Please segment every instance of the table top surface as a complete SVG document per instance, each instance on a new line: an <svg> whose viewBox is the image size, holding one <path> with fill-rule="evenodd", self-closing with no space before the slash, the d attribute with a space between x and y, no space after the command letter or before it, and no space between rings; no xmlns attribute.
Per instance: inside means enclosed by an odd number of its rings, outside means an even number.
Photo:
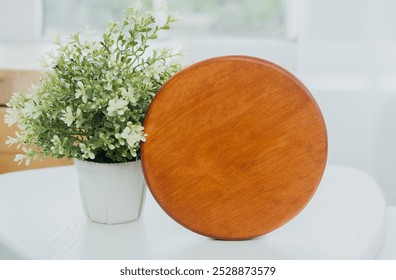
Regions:
<svg viewBox="0 0 396 280"><path fill-rule="evenodd" d="M328 165L321 183L314 197L303 211L294 219L280 228L268 234L251 240L241 241L219 241L198 235L182 227L166 215L154 200L150 192L146 191L146 198L142 216L138 221L119 225L106 225L89 222L84 216L80 200L77 173L73 166L40 169L0 175L0 248L6 248L19 258L28 259L374 259L381 247L383 242L386 207L382 192L374 180L367 174L352 168Z"/></svg>

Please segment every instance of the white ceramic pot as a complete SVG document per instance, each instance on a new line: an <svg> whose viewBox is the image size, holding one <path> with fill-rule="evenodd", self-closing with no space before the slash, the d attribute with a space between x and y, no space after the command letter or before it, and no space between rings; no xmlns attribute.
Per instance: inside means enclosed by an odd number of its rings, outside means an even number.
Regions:
<svg viewBox="0 0 396 280"><path fill-rule="evenodd" d="M75 159L75 163L79 177L79 185L83 207L89 219L94 222L109 224L125 223L138 219L141 211L145 193L145 182L140 161L124 163L114 163L108 164L83 161Z"/></svg>

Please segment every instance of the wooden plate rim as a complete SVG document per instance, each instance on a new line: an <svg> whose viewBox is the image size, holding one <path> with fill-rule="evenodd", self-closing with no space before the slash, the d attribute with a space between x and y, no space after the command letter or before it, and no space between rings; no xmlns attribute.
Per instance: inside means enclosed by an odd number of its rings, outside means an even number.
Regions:
<svg viewBox="0 0 396 280"><path fill-rule="evenodd" d="M284 225L297 216L308 204L316 192L323 177L327 162L328 154L328 136L324 118L319 106L308 89L298 78L282 67L267 60L255 57L242 55L227 55L225 56L213 57L193 64L179 71L166 82L160 89L154 97L148 109L144 120L143 127L146 127L146 122L150 115L154 104L158 98L172 82L183 77L183 75L186 71L190 71L200 67L224 61L244 61L264 65L276 71L281 73L291 79L306 95L315 108L317 112L324 129L325 149L325 153L323 161L322 171L314 188L314 189L304 205L298 211L282 224L276 228L268 231L266 231L261 234L240 238L230 238L222 236L211 235L184 223L174 216L167 208L159 202L153 189L146 169L144 153L145 147L145 142L141 143L141 157L143 174L147 185L151 193L156 201L163 210L169 216L175 221L184 227L196 233L210 238L222 240L246 240L258 237L268 233Z"/></svg>

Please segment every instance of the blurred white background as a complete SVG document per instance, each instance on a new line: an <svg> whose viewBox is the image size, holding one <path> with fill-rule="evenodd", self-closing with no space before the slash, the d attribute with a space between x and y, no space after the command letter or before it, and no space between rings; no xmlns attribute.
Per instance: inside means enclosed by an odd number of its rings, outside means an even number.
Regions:
<svg viewBox="0 0 396 280"><path fill-rule="evenodd" d="M168 0L169 11L178 11L180 18L179 25L162 39L162 43L178 47L183 46L188 49L187 59L189 63L215 56L231 54L240 54L256 56L272 61L286 68L302 80L310 90L320 105L328 127L329 143L329 163L351 166L372 174L383 190L389 205L396 205L396 104L396 0L247 0L243 1L229 0ZM39 58L52 47L44 35L51 28L63 33L80 30L87 26L100 33L110 19L118 20L130 0L0 0L0 68L13 68L22 69L39 68ZM162 4L162 0L148 0L142 2L148 8Z"/></svg>

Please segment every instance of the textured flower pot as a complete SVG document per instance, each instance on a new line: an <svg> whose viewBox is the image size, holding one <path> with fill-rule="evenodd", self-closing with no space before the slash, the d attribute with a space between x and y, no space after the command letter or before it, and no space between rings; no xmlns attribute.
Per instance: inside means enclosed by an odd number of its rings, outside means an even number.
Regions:
<svg viewBox="0 0 396 280"><path fill-rule="evenodd" d="M139 218L143 202L145 191L145 183L140 161L124 163L118 163L106 164L77 160L76 158L75 163L79 177L79 185L83 207L87 216L91 221L99 223L110 224L124 223L133 221Z"/></svg>

